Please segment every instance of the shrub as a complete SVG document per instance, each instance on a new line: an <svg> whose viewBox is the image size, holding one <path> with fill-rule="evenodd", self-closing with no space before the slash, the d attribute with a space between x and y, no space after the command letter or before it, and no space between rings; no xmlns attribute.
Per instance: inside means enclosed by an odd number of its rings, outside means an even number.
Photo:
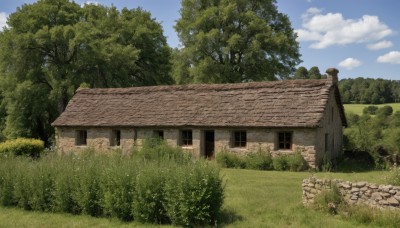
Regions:
<svg viewBox="0 0 400 228"><path fill-rule="evenodd" d="M232 152L224 151L220 151L222 152L217 153L216 158L217 163L221 165L222 167L227 168L245 168L246 166L245 161L243 161L242 157L239 156Z"/></svg>
<svg viewBox="0 0 400 228"><path fill-rule="evenodd" d="M331 214L337 214L338 212L338 208L343 206L345 202L343 197L340 192L339 188L334 184L331 184L331 189L323 191L315 197L314 201L313 206L315 209L330 213Z"/></svg>
<svg viewBox="0 0 400 228"><path fill-rule="evenodd" d="M283 155L279 155L273 158L273 165L274 169L279 171L283 171L288 169L288 155L282 154Z"/></svg>
<svg viewBox="0 0 400 228"><path fill-rule="evenodd" d="M23 155L27 155L35 158L40 156L40 155L44 150L44 142L40 140L34 139L19 138L14 140L9 140L0 144L0 154L5 153L12 154L18 156Z"/></svg>
<svg viewBox="0 0 400 228"><path fill-rule="evenodd" d="M394 185L400 186L400 168L395 165L391 168L391 169L387 178L388 183Z"/></svg>
<svg viewBox="0 0 400 228"><path fill-rule="evenodd" d="M376 115L382 117L387 117L391 115L392 115L393 111L393 108L391 106L387 105L384 106L380 108L376 111Z"/></svg>
<svg viewBox="0 0 400 228"><path fill-rule="evenodd" d="M136 158L137 159L145 161L156 161L160 162L166 160L172 160L180 164L185 164L191 160L191 154L183 151L181 148L175 148L168 145L165 141L158 138L150 138L145 140L144 140L142 145L139 150L136 148L133 153Z"/></svg>
<svg viewBox="0 0 400 228"><path fill-rule="evenodd" d="M166 214L165 203L165 188L166 174L163 169L157 168L157 164L147 164L147 168L146 166L145 169L139 171L139 175L136 176L136 183L135 192L132 205L133 215L134 219L140 222L151 223L156 223L160 224L169 222L169 219ZM175 198L174 198L174 201L180 200ZM190 206L194 206L193 204Z"/></svg>
<svg viewBox="0 0 400 228"><path fill-rule="evenodd" d="M14 206L30 210L53 211L80 214L87 214L98 217L116 217L125 221L135 220L144 222L163 223L172 223L186 226L209 225L214 224L219 215L223 200L223 193L222 182L218 168L203 160L196 160L186 159L186 155L178 155L181 150L167 152L177 155L172 157L161 153L164 160L159 157L151 157L151 159L139 160L134 156L124 156L120 154L104 155L94 153L89 150L76 155L48 154L35 161L26 157L5 156L0 158L0 205L5 206ZM183 164L179 164L185 159L187 161Z"/></svg>
<svg viewBox="0 0 400 228"><path fill-rule="evenodd" d="M363 114L366 114L375 115L377 110L378 110L378 107L376 106L371 105L373 106L368 106L363 109Z"/></svg>
<svg viewBox="0 0 400 228"><path fill-rule="evenodd" d="M245 160L246 168L250 169L263 170L269 170L273 169L272 158L271 153L268 151L264 151L260 150L254 153L250 153L246 155Z"/></svg>
<svg viewBox="0 0 400 228"><path fill-rule="evenodd" d="M295 150L297 151L292 155L289 155L287 161L288 167L290 171L302 171L307 169L308 167L308 165L304 158L299 150Z"/></svg>
<svg viewBox="0 0 400 228"><path fill-rule="evenodd" d="M174 225L189 227L196 225L211 225L215 224L220 213L219 207L221 208L223 201L223 189L221 180L218 173L218 168L208 166L205 162L193 168L189 166L185 167L181 167L178 171L178 175L171 176L166 182L166 207L168 215Z"/></svg>

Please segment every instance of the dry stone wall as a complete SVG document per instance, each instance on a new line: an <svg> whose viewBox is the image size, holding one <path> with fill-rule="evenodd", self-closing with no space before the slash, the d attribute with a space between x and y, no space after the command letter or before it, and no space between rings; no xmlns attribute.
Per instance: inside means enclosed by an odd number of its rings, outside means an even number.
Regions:
<svg viewBox="0 0 400 228"><path fill-rule="evenodd" d="M344 198L347 203L351 204L359 204L366 205L377 208L385 208L400 209L400 186L386 185L381 185L365 182L354 182L332 179L334 180L324 179L318 179L312 176L310 178L303 180L302 186L303 192L303 204L307 205L314 202L314 198L323 191L331 189L335 185L337 186L340 192Z"/></svg>

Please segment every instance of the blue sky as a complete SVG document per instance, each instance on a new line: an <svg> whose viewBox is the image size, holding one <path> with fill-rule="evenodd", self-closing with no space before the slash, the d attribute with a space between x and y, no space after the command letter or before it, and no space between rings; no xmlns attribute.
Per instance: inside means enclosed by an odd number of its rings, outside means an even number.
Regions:
<svg viewBox="0 0 400 228"><path fill-rule="evenodd" d="M400 17L398 13L400 6L400 1L395 0L279 0L277 4L279 11L288 15L294 28L298 34L303 62L298 66L304 66L308 69L313 66L318 66L323 73L330 66L340 69L339 78L367 77L400 80ZM109 6L112 4L120 9L124 7L131 8L141 7L150 12L154 18L162 24L170 46L175 47L179 46L179 40L173 28L175 21L179 18L180 0L94 0L90 1L80 0L74 0L80 4L87 2L98 3ZM0 24L2 28L8 14L14 12L16 8L24 3L32 3L34 0L15 0L11 1L0 1Z"/></svg>

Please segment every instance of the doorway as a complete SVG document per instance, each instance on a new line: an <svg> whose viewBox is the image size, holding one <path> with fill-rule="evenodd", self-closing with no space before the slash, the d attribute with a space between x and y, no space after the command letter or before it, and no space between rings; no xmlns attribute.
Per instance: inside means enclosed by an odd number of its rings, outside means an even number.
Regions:
<svg viewBox="0 0 400 228"><path fill-rule="evenodd" d="M204 145L204 154L205 158L212 159L214 158L215 142L215 136L214 131L204 131L204 140L205 138Z"/></svg>

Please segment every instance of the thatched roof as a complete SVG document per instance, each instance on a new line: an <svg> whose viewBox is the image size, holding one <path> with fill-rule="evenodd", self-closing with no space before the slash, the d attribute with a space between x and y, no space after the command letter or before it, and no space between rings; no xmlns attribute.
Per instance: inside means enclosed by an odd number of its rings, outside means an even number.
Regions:
<svg viewBox="0 0 400 228"><path fill-rule="evenodd" d="M337 88L329 78L325 80L291 80L267 82L258 82L234 84L208 84L165 86L135 87L129 88L89 89L80 89L70 101L66 109L52 126L113 126L126 127L130 126L139 127L250 127L315 127L319 125L324 113L328 99L329 92L334 89L341 114L343 125L347 125Z"/></svg>

